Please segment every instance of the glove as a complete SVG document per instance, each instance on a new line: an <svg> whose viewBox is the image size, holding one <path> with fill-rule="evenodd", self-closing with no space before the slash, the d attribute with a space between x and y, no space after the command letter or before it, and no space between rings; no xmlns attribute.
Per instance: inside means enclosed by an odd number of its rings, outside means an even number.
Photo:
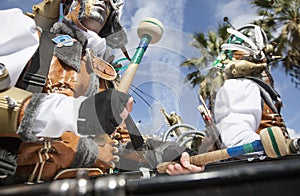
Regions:
<svg viewBox="0 0 300 196"><path fill-rule="evenodd" d="M132 109L128 110L128 106L130 103L130 96L122 92L112 89L108 89L95 95L88 98L82 102L79 111L78 119L77 123L78 129L78 133L82 135L98 135L104 133L111 134L115 131L116 127L120 125L127 116Z"/></svg>

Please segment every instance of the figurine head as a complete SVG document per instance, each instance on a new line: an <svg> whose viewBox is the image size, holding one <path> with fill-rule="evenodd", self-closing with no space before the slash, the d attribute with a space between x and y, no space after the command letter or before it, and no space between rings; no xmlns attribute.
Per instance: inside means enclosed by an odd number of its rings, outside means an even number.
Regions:
<svg viewBox="0 0 300 196"><path fill-rule="evenodd" d="M124 46L127 42L127 36L120 22L121 11L124 4L124 0L75 0L71 1L66 0L65 4L65 20L74 24L78 27L83 30L91 30L97 33L100 37L105 38L114 35L114 38L106 41L108 45L113 48L120 48ZM111 41L113 40L117 40L118 44Z"/></svg>
<svg viewBox="0 0 300 196"><path fill-rule="evenodd" d="M213 64L213 66L221 68L225 68L224 62L231 60L243 60L241 59L247 60L251 62L256 62L254 63L265 61L266 58L265 49L267 47L268 39L265 33L261 27L251 24L249 24L237 29L230 28L226 29L229 34L229 38L227 39L226 43L222 44L221 48L222 50L221 54L220 54Z"/></svg>
<svg viewBox="0 0 300 196"><path fill-rule="evenodd" d="M212 66L220 68L223 70L229 69L229 65L231 68L237 65L241 65L237 62L243 60L242 69L247 70L239 75L246 76L254 76L265 77L267 71L268 73L268 68L265 64L267 61L267 51L269 46L268 41L266 34L262 28L256 25L252 24L248 24L237 29L229 28L227 30L229 37L225 43L221 47L222 51L221 53L214 62ZM255 65L262 65L260 66L253 66Z"/></svg>

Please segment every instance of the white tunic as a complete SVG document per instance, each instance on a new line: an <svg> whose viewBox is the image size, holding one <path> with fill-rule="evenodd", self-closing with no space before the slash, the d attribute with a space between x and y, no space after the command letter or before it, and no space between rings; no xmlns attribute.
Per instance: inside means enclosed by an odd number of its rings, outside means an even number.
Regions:
<svg viewBox="0 0 300 196"><path fill-rule="evenodd" d="M255 140L259 140L260 136L255 132L258 128L260 123L262 112L262 105L260 93L259 88L253 81L246 79L227 79L224 84L219 90L216 96L215 106L214 113L217 127L220 133L223 144L226 148L244 144L249 143Z"/></svg>
<svg viewBox="0 0 300 196"><path fill-rule="evenodd" d="M39 39L38 35L36 31L36 27L35 23L33 19L23 14L22 10L15 8L14 9L0 10L0 22L1 26L0 35L0 63L4 64L9 72L9 74L11 81L11 86L15 85L23 69L27 63L31 58L37 49L39 45Z"/></svg>
<svg viewBox="0 0 300 196"><path fill-rule="evenodd" d="M47 95L45 101L43 101L38 114L35 119L33 123L32 129L35 133L36 136L41 137L45 137L56 138L61 136L64 132L69 131L73 132L77 135L80 135L77 130L77 125L78 113L81 102L85 100L87 97L81 97L75 98L71 97L61 94L51 94Z"/></svg>

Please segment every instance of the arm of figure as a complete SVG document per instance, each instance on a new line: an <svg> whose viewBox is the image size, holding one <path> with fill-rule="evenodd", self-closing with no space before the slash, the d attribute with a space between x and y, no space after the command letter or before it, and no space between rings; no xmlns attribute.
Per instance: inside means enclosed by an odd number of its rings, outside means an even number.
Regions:
<svg viewBox="0 0 300 196"><path fill-rule="evenodd" d="M81 97L76 99L62 94L52 94L48 95L44 94L34 94L26 108L23 118L17 132L23 140L33 142L39 138L37 137L45 137L56 138L61 136L64 132L69 131L73 132L78 135L76 122L78 114L78 110L81 103L87 97Z"/></svg>
<svg viewBox="0 0 300 196"><path fill-rule="evenodd" d="M24 116L18 129L18 132L24 140L28 141L35 140L39 137L45 137L56 138L61 136L65 131L70 131L80 136L95 135L113 132L116 127L121 124L131 111L133 99L129 95L113 90L107 90L90 97L81 97L75 98L66 96L62 94L52 94L48 95L44 94L35 94L26 108Z"/></svg>
<svg viewBox="0 0 300 196"><path fill-rule="evenodd" d="M167 169L166 172L167 174L172 175L178 175L182 174L195 173L204 171L205 167L204 165L202 166L198 166L190 164L190 156L187 152L183 152L180 159L180 164L178 163L174 165L170 164Z"/></svg>
<svg viewBox="0 0 300 196"><path fill-rule="evenodd" d="M262 113L261 108L261 98L259 89L257 85L253 82L249 80L245 79L230 79L225 81L224 85L219 90L216 97L214 112L217 127L221 135L222 140L223 144L226 148L245 144L260 139L259 135L255 132L259 125L261 118Z"/></svg>

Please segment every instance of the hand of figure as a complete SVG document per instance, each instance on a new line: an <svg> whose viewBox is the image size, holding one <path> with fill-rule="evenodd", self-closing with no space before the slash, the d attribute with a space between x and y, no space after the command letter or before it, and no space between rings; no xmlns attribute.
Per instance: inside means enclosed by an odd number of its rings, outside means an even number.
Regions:
<svg viewBox="0 0 300 196"><path fill-rule="evenodd" d="M190 157L188 153L187 152L183 152L180 159L180 164L178 163L174 165L169 165L166 171L167 174L172 175L186 174L191 173L195 173L204 171L205 167L204 165L202 166L198 166L190 164Z"/></svg>
<svg viewBox="0 0 300 196"><path fill-rule="evenodd" d="M111 137L124 144L130 141L130 136L125 124L125 123L116 128L115 132L113 133L112 133Z"/></svg>
<svg viewBox="0 0 300 196"><path fill-rule="evenodd" d="M91 96L84 100L81 104L79 111L78 119L80 119L80 124L78 129L78 133L82 135L100 135L106 133L110 135L114 132L119 125L123 124L129 115L132 110L133 104L133 98L127 94L114 89L108 89L98 93L93 96ZM96 114L96 117L91 115Z"/></svg>
<svg viewBox="0 0 300 196"><path fill-rule="evenodd" d="M116 147L118 144L119 143L115 140L112 140L109 136L108 134L104 134L95 137L94 140L98 145L98 159L105 163L106 167L109 168L114 168L116 163L119 161L119 156L115 154L118 153L118 148Z"/></svg>

